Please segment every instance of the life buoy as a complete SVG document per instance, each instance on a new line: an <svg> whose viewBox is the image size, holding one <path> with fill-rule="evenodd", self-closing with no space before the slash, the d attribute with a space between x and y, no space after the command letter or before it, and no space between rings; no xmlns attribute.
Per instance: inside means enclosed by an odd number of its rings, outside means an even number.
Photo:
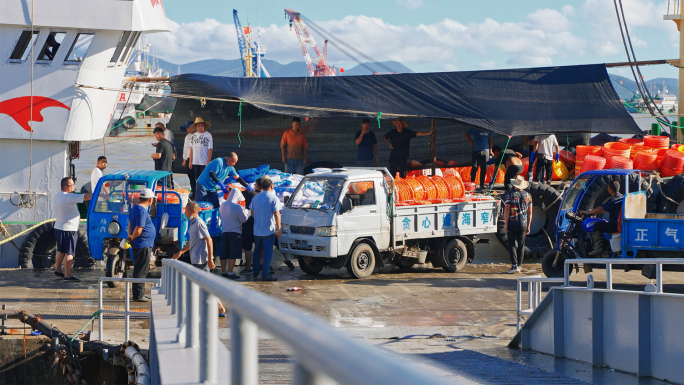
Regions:
<svg viewBox="0 0 684 385"><path fill-rule="evenodd" d="M555 238L555 222L561 201L560 197L561 193L548 185L535 182L531 182L526 191L532 196L533 210L531 229L531 233L525 237L525 258L529 258L533 259L540 258L548 251L553 248L553 241ZM497 223L497 238L506 249L508 249L507 235L504 231L504 219L502 214Z"/></svg>
<svg viewBox="0 0 684 385"><path fill-rule="evenodd" d="M38 227L29 233L22 244L19 253L19 266L22 268L50 268L55 261L56 247L56 240L54 232L54 222L48 222ZM87 233L79 227L74 266L78 268L88 268L93 266L95 262L91 255L88 244Z"/></svg>

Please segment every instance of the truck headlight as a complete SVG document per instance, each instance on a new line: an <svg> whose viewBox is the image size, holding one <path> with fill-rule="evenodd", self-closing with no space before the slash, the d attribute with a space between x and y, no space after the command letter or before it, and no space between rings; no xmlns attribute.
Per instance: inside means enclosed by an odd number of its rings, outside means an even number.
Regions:
<svg viewBox="0 0 684 385"><path fill-rule="evenodd" d="M281 224L281 233L288 233L289 231L289 225L287 224Z"/></svg>
<svg viewBox="0 0 684 385"><path fill-rule="evenodd" d="M108 233L112 235L117 235L121 231L121 227L119 223L117 221L114 221L110 222L107 228Z"/></svg>
<svg viewBox="0 0 684 385"><path fill-rule="evenodd" d="M336 236L337 234L337 227L335 226L327 226L325 227L318 227L316 230L316 236L329 237Z"/></svg>

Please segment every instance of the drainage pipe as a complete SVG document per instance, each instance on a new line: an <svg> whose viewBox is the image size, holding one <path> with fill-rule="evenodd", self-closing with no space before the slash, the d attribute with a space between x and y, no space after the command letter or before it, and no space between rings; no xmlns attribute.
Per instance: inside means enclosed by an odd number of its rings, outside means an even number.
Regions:
<svg viewBox="0 0 684 385"><path fill-rule="evenodd" d="M125 354L126 358L130 360L133 368L135 371L135 385L151 385L151 378L149 368L146 361L137 349L133 346L130 346L125 349Z"/></svg>

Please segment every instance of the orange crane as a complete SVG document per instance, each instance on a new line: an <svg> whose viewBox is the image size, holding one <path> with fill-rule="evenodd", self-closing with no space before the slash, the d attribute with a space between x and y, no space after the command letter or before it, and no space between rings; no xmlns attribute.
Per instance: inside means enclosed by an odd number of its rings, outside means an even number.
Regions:
<svg viewBox="0 0 684 385"><path fill-rule="evenodd" d="M302 20L300 13L289 9L284 9L286 17L289 17L290 29L291 30L294 23L294 25L296 34L300 44L307 66L310 76L314 77L325 76L335 76L335 72L334 67L330 67L327 60L327 46L328 40L325 39L323 51L321 51L306 25ZM316 56L316 62L315 67L307 47L306 43L311 44Z"/></svg>

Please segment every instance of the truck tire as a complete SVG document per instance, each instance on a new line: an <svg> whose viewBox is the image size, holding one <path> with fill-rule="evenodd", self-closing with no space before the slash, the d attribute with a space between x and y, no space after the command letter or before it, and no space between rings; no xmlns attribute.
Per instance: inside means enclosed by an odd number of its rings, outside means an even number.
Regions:
<svg viewBox="0 0 684 385"><path fill-rule="evenodd" d="M373 273L375 266L375 255L372 247L366 243L358 243L353 249L347 265L347 269L350 275L358 279L366 278Z"/></svg>
<svg viewBox="0 0 684 385"><path fill-rule="evenodd" d="M395 265L401 269L409 269L413 267L416 263L417 259L415 258L402 257L398 255L395 254L394 259L394 261Z"/></svg>
<svg viewBox="0 0 684 385"><path fill-rule="evenodd" d="M531 233L525 237L524 259L536 259L542 257L544 253L553 247L553 238L555 238L556 226L555 221L560 207L561 197L561 192L556 190L548 185L535 182L531 182L526 191L532 196L533 210L531 229ZM506 249L508 249L508 239L507 234L503 231L505 223L502 215L497 223L497 238Z"/></svg>
<svg viewBox="0 0 684 385"><path fill-rule="evenodd" d="M135 119L131 116L127 116L122 119L119 122L120 125L127 130L134 128L136 125Z"/></svg>
<svg viewBox="0 0 684 385"><path fill-rule="evenodd" d="M684 174L679 174L671 179L671 180L662 187L662 195L657 212L667 214L684 214Z"/></svg>
<svg viewBox="0 0 684 385"><path fill-rule="evenodd" d="M315 258L308 257L298 256L299 267L304 273L312 275L316 275L320 273L324 269L325 265L316 263Z"/></svg>
<svg viewBox="0 0 684 385"><path fill-rule="evenodd" d="M56 249L56 240L54 232L54 222L48 222L38 227L29 233L22 244L20 249L18 261L21 268L51 268L55 261ZM87 236L85 230L79 228L73 267L80 268L89 268L93 266L95 262L90 253Z"/></svg>
<svg viewBox="0 0 684 385"><path fill-rule="evenodd" d="M443 262L442 267L446 272L455 273L465 268L468 262L468 251L464 242L459 239L451 239L446 244L442 252L442 256Z"/></svg>
<svg viewBox="0 0 684 385"><path fill-rule="evenodd" d="M544 255L541 263L543 271L546 277L551 278L558 278L564 276L564 261L567 259L565 254L555 250L548 250ZM557 253L561 253L555 266L554 264Z"/></svg>
<svg viewBox="0 0 684 385"><path fill-rule="evenodd" d="M123 268L121 258L118 253L114 254L107 255L106 269L105 276L107 277L122 278L124 269ZM117 287L119 284L119 282L107 281L108 287L113 288Z"/></svg>

